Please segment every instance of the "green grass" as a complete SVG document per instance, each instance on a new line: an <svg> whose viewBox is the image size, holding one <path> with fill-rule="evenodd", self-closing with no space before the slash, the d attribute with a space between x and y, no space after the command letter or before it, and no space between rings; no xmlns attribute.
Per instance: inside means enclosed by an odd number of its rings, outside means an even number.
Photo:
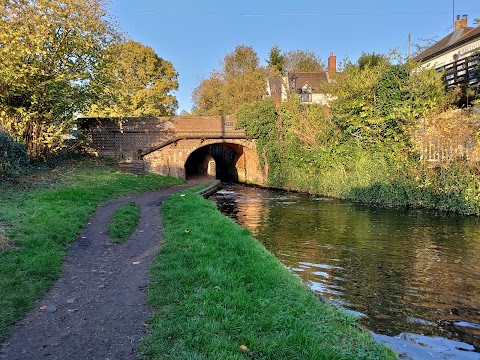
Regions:
<svg viewBox="0 0 480 360"><path fill-rule="evenodd" d="M135 230L138 224L139 219L140 215L140 209L137 203L131 202L122 206L115 211L110 220L108 227L108 234L113 242L118 244L123 242L128 239Z"/></svg>
<svg viewBox="0 0 480 360"><path fill-rule="evenodd" d="M158 308L158 312L150 322L151 330L142 344L143 357L149 359L394 359L398 356L391 350L375 342L370 335L359 330L354 317L320 300L296 277L244 229L219 213L214 205L190 191L175 194L166 200L162 208L164 223L164 244L155 259L151 271L148 297L151 304ZM247 350L240 349L243 344Z"/></svg>
<svg viewBox="0 0 480 360"><path fill-rule="evenodd" d="M65 164L52 170L43 170L12 182L0 182L0 217L9 245L6 249L0 251L0 340L7 338L9 326L21 317L28 310L32 308L34 301L44 293L60 275L62 261L69 244L75 239L90 216L101 203L108 199L131 193L156 189L179 183L182 180L151 175L138 176L119 172L104 163L88 160L80 162Z"/></svg>

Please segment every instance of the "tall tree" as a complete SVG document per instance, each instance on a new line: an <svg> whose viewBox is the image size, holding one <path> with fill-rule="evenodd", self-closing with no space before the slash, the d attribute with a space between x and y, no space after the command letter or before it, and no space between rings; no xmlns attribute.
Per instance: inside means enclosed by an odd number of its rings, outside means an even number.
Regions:
<svg viewBox="0 0 480 360"><path fill-rule="evenodd" d="M236 47L235 51L226 55L220 70L214 70L209 78L202 80L199 85L194 91L192 95L192 99L194 104L193 112L197 115L207 115L234 114L241 105L259 100L265 92L265 75L263 70L259 65L259 60L257 55L252 47L242 45Z"/></svg>
<svg viewBox="0 0 480 360"><path fill-rule="evenodd" d="M225 86L225 82L218 73L213 72L210 77L201 81L198 87L194 89L192 96L193 103L194 105L192 111L194 115L216 115L223 114L227 112L224 102Z"/></svg>
<svg viewBox="0 0 480 360"><path fill-rule="evenodd" d="M97 101L85 115L92 116L168 116L173 115L178 106L177 99L170 93L178 88L177 74L172 63L159 57L151 47L145 46L140 43L131 40L113 45L111 50L114 61L110 66L112 73L110 85L105 88L98 102Z"/></svg>
<svg viewBox="0 0 480 360"><path fill-rule="evenodd" d="M96 94L101 87L100 83L102 66L108 66L106 49L119 38L113 23L108 19L104 0L2 0L2 9L0 13L0 80L0 124L19 140L26 142L29 157L43 157L60 146L70 128L74 113L82 109Z"/></svg>
<svg viewBox="0 0 480 360"><path fill-rule="evenodd" d="M226 55L223 62L223 75L226 80L232 79L250 72L257 70L259 66L259 59L253 47L242 45L236 47L234 52Z"/></svg>
<svg viewBox="0 0 480 360"><path fill-rule="evenodd" d="M446 92L439 73L434 70L418 69L418 64L410 61L404 64L391 66L387 57L381 56L371 58L362 56L356 65L348 63L340 79L331 85L330 93L337 98L331 105L334 123L342 130L343 140L355 139L360 146L367 146L385 144L396 144L401 147L408 143L412 126L420 118L428 116L433 112L447 108L450 100ZM376 59L370 63L359 61L363 59Z"/></svg>
<svg viewBox="0 0 480 360"><path fill-rule="evenodd" d="M310 72L323 71L327 68L325 64L314 52L307 50L302 50L298 49L296 50L289 51L284 54L285 62L285 71L291 71Z"/></svg>
<svg viewBox="0 0 480 360"><path fill-rule="evenodd" d="M283 74L285 70L285 56L281 54L280 48L276 45L274 45L270 51L269 54L269 58L266 60L268 65L269 71L273 73L273 75L278 74Z"/></svg>

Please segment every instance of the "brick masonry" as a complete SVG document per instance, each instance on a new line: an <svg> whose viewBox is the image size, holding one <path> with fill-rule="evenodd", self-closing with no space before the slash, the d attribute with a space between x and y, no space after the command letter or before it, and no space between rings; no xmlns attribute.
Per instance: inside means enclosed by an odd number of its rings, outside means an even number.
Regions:
<svg viewBox="0 0 480 360"><path fill-rule="evenodd" d="M261 185L266 185L266 171L259 164L255 140L248 140L242 129L236 129L236 118L232 116L189 116L187 117L140 117L118 118L85 118L79 120L79 127L90 140L93 148L101 155L128 162L137 162L143 160L146 171L162 175L186 178L185 165L192 152L212 145L229 147L235 154L232 165L237 176L237 181ZM204 167L205 174L213 175L210 170L206 168L213 158L209 157L204 164L199 164L199 168Z"/></svg>

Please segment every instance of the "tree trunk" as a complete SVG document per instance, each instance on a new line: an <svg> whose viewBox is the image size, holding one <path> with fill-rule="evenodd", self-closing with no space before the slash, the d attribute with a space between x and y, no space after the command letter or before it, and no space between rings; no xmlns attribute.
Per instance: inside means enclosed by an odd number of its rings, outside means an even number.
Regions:
<svg viewBox="0 0 480 360"><path fill-rule="evenodd" d="M23 135L23 139L26 145L27 153L30 160L43 158L45 156L44 152L45 148L42 139L43 134L41 125L40 120L36 119L28 121L26 128Z"/></svg>

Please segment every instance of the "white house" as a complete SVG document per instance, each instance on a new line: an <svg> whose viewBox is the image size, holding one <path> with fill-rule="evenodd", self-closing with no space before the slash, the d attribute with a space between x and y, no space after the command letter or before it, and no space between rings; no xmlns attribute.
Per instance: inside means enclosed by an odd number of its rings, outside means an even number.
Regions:
<svg viewBox="0 0 480 360"><path fill-rule="evenodd" d="M415 57L416 60L422 63L422 67L429 68L434 68L445 73L445 82L447 86L454 86L462 84L472 87L478 86L479 80L478 72L480 56L479 57L480 43L480 27L468 27L468 16L464 14L461 18L459 14L455 23L455 30L450 34L443 38Z"/></svg>

